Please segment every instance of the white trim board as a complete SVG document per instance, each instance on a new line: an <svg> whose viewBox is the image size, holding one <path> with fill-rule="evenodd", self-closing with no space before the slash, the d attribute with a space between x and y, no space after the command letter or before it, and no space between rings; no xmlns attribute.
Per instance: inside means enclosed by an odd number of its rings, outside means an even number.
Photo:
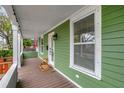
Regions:
<svg viewBox="0 0 124 93"><path fill-rule="evenodd" d="M52 38L52 36L53 36L55 32L53 31L54 32L50 32L48 35L48 64L51 64L54 68L55 62L55 54L54 56L55 52L55 42ZM53 55L53 61L52 59L52 55L50 53L51 50L49 49L52 49ZM54 44L51 44L52 43Z"/></svg>
<svg viewBox="0 0 124 93"><path fill-rule="evenodd" d="M79 88L84 88L82 87L72 80L67 76L60 71L56 68L54 66L54 70L55 70L67 79ZM42 59L38 54L38 56L42 61Z"/></svg>
<svg viewBox="0 0 124 93"><path fill-rule="evenodd" d="M56 68L54 68L55 70L67 79L79 88L84 88L82 87L78 84L72 80L66 75L61 72L61 71Z"/></svg>

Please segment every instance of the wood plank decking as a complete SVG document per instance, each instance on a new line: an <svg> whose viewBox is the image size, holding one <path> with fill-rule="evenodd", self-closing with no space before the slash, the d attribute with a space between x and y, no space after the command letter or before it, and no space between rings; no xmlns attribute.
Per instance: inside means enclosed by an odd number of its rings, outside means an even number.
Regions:
<svg viewBox="0 0 124 93"><path fill-rule="evenodd" d="M40 65L41 60L37 58L30 58L25 60L25 65L21 68L20 68L18 72L20 82L19 80L19 83L17 84L17 88L76 88L76 86L69 81L57 72L51 68L49 71L42 72L39 68L39 63Z"/></svg>

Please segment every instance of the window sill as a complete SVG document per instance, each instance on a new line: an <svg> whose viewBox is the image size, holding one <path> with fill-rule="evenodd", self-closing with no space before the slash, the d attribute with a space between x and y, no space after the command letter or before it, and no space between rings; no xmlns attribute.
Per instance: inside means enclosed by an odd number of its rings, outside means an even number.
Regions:
<svg viewBox="0 0 124 93"><path fill-rule="evenodd" d="M77 65L70 65L70 68L82 73L89 76L98 80L101 80L101 77L96 75L95 72L92 71Z"/></svg>

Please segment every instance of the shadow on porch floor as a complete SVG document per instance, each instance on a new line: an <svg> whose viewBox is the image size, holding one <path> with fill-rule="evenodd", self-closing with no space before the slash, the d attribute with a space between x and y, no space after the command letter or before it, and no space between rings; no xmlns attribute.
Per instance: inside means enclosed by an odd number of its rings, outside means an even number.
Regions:
<svg viewBox="0 0 124 93"><path fill-rule="evenodd" d="M25 65L21 68L18 70L19 80L19 82L17 84L17 88L76 88L76 86L69 81L57 72L51 68L49 71L42 72L39 67L39 65L41 61L40 59L36 58L28 58L30 59L25 59Z"/></svg>

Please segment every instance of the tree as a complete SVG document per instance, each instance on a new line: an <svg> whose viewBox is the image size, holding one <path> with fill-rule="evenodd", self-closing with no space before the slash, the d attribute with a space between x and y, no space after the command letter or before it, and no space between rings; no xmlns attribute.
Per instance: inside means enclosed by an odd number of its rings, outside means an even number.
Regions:
<svg viewBox="0 0 124 93"><path fill-rule="evenodd" d="M0 32L3 33L3 34L6 38L7 42L9 45L9 47L11 47L10 40L9 42L9 37L12 36L12 26L11 22L8 17L4 16L0 16Z"/></svg>
<svg viewBox="0 0 124 93"><path fill-rule="evenodd" d="M0 16L0 31L4 33L6 32L8 35L11 34L12 25L9 19L10 18L8 18L5 16Z"/></svg>

